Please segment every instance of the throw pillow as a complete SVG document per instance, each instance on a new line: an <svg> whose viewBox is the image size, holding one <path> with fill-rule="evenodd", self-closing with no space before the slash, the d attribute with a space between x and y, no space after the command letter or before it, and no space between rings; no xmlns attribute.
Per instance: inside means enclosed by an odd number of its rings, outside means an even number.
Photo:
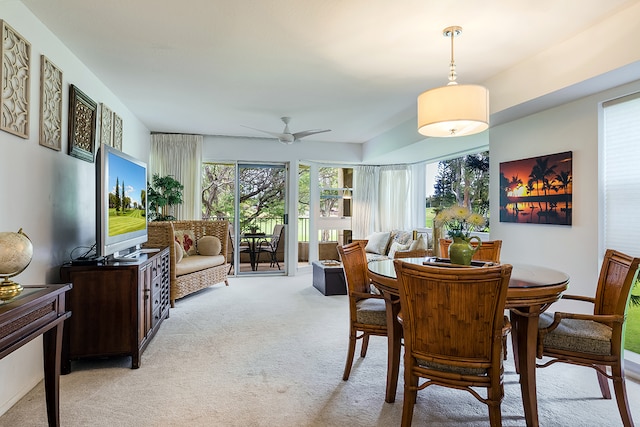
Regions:
<svg viewBox="0 0 640 427"><path fill-rule="evenodd" d="M409 248L409 251L423 250L427 250L428 249L428 245L424 238L424 236L420 235L417 240L414 240L411 244Z"/></svg>
<svg viewBox="0 0 640 427"><path fill-rule="evenodd" d="M180 243L184 251L184 256L196 255L196 242L194 232L191 230L178 230L174 232L175 240Z"/></svg>
<svg viewBox="0 0 640 427"><path fill-rule="evenodd" d="M385 256L387 247L390 237L390 232L376 232L367 237L368 242L365 248L366 252L378 254Z"/></svg>
<svg viewBox="0 0 640 427"><path fill-rule="evenodd" d="M176 264L181 262L180 261L183 259L184 253L184 251L181 244L178 242L176 241L174 242L176 259Z"/></svg>
<svg viewBox="0 0 640 427"><path fill-rule="evenodd" d="M221 242L218 237L214 236L205 236L197 241L197 250L200 255L212 256L219 255L221 251Z"/></svg>
<svg viewBox="0 0 640 427"><path fill-rule="evenodd" d="M403 251L407 250L410 246L410 244L400 244L399 242L395 241L392 244L388 254L389 258L393 259L395 257L395 253L398 251Z"/></svg>

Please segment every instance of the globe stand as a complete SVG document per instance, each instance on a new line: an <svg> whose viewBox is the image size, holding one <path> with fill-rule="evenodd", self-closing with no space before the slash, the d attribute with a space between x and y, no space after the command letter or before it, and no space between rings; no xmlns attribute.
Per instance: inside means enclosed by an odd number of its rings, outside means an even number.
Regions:
<svg viewBox="0 0 640 427"><path fill-rule="evenodd" d="M5 301L9 300L17 296L21 293L23 289L22 285L7 279L9 278L4 276L4 280L0 284L0 300Z"/></svg>

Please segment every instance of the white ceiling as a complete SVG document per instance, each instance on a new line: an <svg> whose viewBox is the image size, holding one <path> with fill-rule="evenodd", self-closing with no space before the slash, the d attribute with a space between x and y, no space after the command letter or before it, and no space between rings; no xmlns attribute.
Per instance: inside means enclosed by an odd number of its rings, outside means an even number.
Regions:
<svg viewBox="0 0 640 427"><path fill-rule="evenodd" d="M333 131L312 136L308 140L347 142L366 142L415 116L415 99L420 92L447 83L450 43L442 34L443 27L461 25L464 33L455 39L455 55L459 83L481 83L565 39L572 37L638 1L620 0L495 0L491 1L375 0L125 0L94 1L78 0L21 0L151 131L219 135L265 137L260 133L242 125L277 132L282 130L281 116L291 116L291 132L327 127Z"/></svg>

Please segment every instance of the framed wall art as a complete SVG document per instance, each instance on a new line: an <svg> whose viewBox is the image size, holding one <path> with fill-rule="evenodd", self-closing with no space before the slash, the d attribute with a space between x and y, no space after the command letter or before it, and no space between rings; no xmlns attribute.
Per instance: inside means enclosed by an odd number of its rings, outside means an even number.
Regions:
<svg viewBox="0 0 640 427"><path fill-rule="evenodd" d="M39 144L46 147L59 151L61 150L62 112L62 71L59 69L43 55L41 55L40 97Z"/></svg>
<svg viewBox="0 0 640 427"><path fill-rule="evenodd" d="M572 151L500 163L500 222L506 222L544 224L571 225L572 221L572 188L573 184L572 167Z"/></svg>
<svg viewBox="0 0 640 427"><path fill-rule="evenodd" d="M4 21L0 19L0 31L1 35L0 52L2 63L0 80L1 84L0 97L0 129L26 139L29 135L30 66L31 46L27 41Z"/></svg>
<svg viewBox="0 0 640 427"><path fill-rule="evenodd" d="M121 117L114 112L113 119L113 147L121 151L122 151L123 129L123 122Z"/></svg>
<svg viewBox="0 0 640 427"><path fill-rule="evenodd" d="M113 114L112 110L103 103L101 103L100 106L100 144L112 145L113 135Z"/></svg>
<svg viewBox="0 0 640 427"><path fill-rule="evenodd" d="M68 154L83 160L90 162L94 162L94 153L96 122L96 114L97 104L74 85L70 85L69 114L69 150Z"/></svg>

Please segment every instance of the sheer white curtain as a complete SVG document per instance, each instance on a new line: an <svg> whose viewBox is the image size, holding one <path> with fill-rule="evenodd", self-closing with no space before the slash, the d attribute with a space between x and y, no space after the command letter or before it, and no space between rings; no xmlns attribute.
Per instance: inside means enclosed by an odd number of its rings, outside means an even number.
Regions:
<svg viewBox="0 0 640 427"><path fill-rule="evenodd" d="M201 219L201 162L203 137L199 135L165 134L151 134L150 166L149 181L154 173L163 176L170 175L184 185L182 205L176 207L173 214L178 220Z"/></svg>
<svg viewBox="0 0 640 427"><path fill-rule="evenodd" d="M425 226L426 164L414 165L368 166L354 166L354 180L352 225L354 239L361 239L376 231L389 231L395 229L408 230Z"/></svg>
<svg viewBox="0 0 640 427"><path fill-rule="evenodd" d="M377 189L378 185L379 168L375 166L354 166L353 179L352 210L352 226L353 238L358 239L363 239L375 230L374 224L378 202L378 193Z"/></svg>
<svg viewBox="0 0 640 427"><path fill-rule="evenodd" d="M412 207L410 186L411 182L409 166L405 165L380 166L379 188L378 219L376 226L377 230L384 231L398 229L407 229L411 227L411 207Z"/></svg>

